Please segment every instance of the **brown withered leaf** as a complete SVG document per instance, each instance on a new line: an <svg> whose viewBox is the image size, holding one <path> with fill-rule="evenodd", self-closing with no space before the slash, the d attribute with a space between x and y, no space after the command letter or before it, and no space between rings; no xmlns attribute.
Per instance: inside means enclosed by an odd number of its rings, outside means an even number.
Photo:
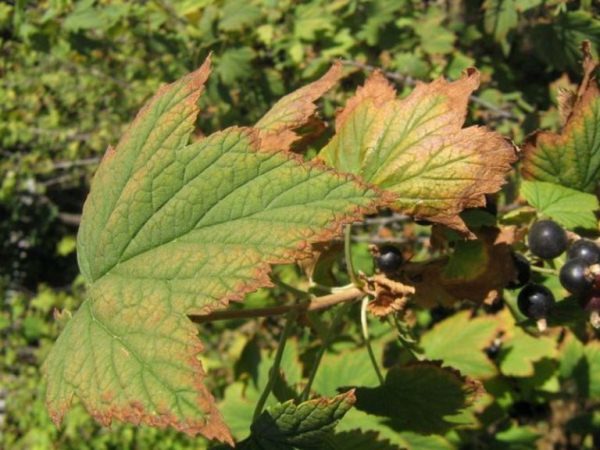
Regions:
<svg viewBox="0 0 600 450"><path fill-rule="evenodd" d="M423 306L430 307L438 305L449 306L459 300L470 300L478 303L486 301L490 302L499 295L508 282L514 279L516 272L511 254L511 248L506 242L506 234L495 228L481 228L476 232L478 240L460 241L456 244L454 252L451 256L424 263L408 263L403 266L401 277L402 282L412 286L416 289L416 294L410 299Z"/></svg>
<svg viewBox="0 0 600 450"><path fill-rule="evenodd" d="M366 284L365 291L372 295L373 299L368 304L368 308L369 312L376 316L382 317L395 312L403 310L405 306L409 296L415 293L415 289L413 287L387 277L385 274L376 274L366 280Z"/></svg>

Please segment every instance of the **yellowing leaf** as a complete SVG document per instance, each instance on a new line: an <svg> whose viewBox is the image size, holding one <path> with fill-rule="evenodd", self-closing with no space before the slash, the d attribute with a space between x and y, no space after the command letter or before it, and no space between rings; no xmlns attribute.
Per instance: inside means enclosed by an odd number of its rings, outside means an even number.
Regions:
<svg viewBox="0 0 600 450"><path fill-rule="evenodd" d="M419 84L409 96L401 100L397 99L395 91L381 73L374 73L349 101L336 120L336 134L318 156L328 164L343 172L356 174L390 193L395 208L409 214L466 231L466 227L458 215L464 208L485 205L484 194L497 191L504 182L504 177L515 158L514 147L499 135L482 127L475 126L463 129L469 95L479 84L479 74L471 69L458 81L450 82L440 79L428 84Z"/></svg>
<svg viewBox="0 0 600 450"><path fill-rule="evenodd" d="M557 134L543 131L535 134L527 141L523 149L525 155L522 168L522 173L526 179L550 182L580 191L594 193L600 179L600 93L596 79L593 75L598 66L597 62L593 61L589 52L584 49L584 79L578 93L574 107L561 133Z"/></svg>
<svg viewBox="0 0 600 450"><path fill-rule="evenodd" d="M198 112L197 99L210 70L208 60L199 70L160 90L143 108L116 148L109 150L99 168L85 204L78 239L78 262L88 284L87 300L68 323L45 362L48 409L58 424L77 396L93 416L106 425L114 419L168 427L233 444L232 437L203 382L204 375L198 356L203 347L187 314L203 314L218 309L260 287L269 285L270 264L290 262L310 254L310 244L332 238L344 223L355 220L379 195L352 178L315 164L304 162L292 154L263 149L257 129L230 128L187 145Z"/></svg>
<svg viewBox="0 0 600 450"><path fill-rule="evenodd" d="M293 131L303 125L315 114L316 108L314 102L335 85L341 77L343 72L341 64L338 62L331 67L329 71L318 80L305 86L282 98L256 123L255 128L261 131L259 135L265 148L280 150L287 150L291 144L300 137Z"/></svg>
<svg viewBox="0 0 600 450"><path fill-rule="evenodd" d="M544 336L540 336L534 337L524 332L521 328L515 327L512 335L505 343L502 348L499 358L499 364L501 372L506 376L523 377L528 377L534 375L534 363L544 358L555 358L557 354L557 345L554 339Z"/></svg>

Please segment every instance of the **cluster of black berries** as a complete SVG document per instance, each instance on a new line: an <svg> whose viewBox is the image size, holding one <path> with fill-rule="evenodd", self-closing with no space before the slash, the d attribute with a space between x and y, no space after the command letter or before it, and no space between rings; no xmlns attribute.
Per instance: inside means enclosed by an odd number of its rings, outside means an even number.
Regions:
<svg viewBox="0 0 600 450"><path fill-rule="evenodd" d="M566 290L580 299L583 306L592 313L592 321L597 322L600 309L600 247L592 241L584 239L579 239L570 246L567 252L568 260L561 268L559 276L561 284ZM544 286L529 282L531 271L530 264L523 255L515 254L514 261L518 275L514 282L510 283L508 288L516 288L523 287L518 296L518 307L525 316L539 321L545 319L549 314L555 302L552 292ZM565 230L552 220L542 220L535 223L531 228L528 235L528 245L532 254L542 259L552 259L557 257L567 250L568 244L568 239Z"/></svg>

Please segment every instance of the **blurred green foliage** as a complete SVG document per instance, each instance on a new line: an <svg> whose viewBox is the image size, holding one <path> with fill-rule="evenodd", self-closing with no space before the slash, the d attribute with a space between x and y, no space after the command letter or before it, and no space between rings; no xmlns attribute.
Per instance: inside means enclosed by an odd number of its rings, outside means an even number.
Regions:
<svg viewBox="0 0 600 450"><path fill-rule="evenodd" d="M52 425L43 405L40 366L61 326L53 310L76 309L84 292L77 274L74 240L79 215L94 169L108 144L114 144L143 101L161 85L197 67L208 54L213 53L215 70L202 101L199 129L206 133L234 124L252 124L276 99L320 75L337 57L344 61L352 73L337 92L324 99L323 112L328 119L372 67L381 67L406 91L415 79L429 80L442 75L456 79L464 68L475 66L483 73L483 85L473 103L470 121L484 123L518 142L538 127L556 130L560 126L556 98L557 87L570 87L577 79L581 39L590 39L594 48L600 48L600 8L591 1L493 0L478 1L362 0L224 0L150 0L138 3L120 0L19 0L0 3L0 289L3 299L0 315L0 396L6 402L0 425L0 446L7 449L202 448L205 442L170 431L119 425L103 430L80 407L69 414L60 431ZM530 448L548 426L535 427L549 418L546 403L566 377L552 371L558 357L551 352L529 368L536 373L527 386L512 373L486 381L486 389L495 396L472 427L426 438L404 430L400 435L371 418L373 428L382 439L411 448ZM250 379L262 352L251 349L258 341L263 349L273 348L280 324L275 318L263 324L236 322L211 324L203 362L210 374L211 390L225 402ZM598 417L584 409L567 422L568 433L599 434ZM351 321L334 350L339 353L361 347L357 325ZM284 293L261 290L248 299L252 306L265 305ZM307 334L299 337L304 353L299 357L304 363L314 357L315 343ZM416 322L417 335L425 332L437 319L434 311ZM579 361L592 351L573 346L561 349ZM298 282L298 272L286 266L278 273L283 281ZM504 356L501 371L515 363ZM330 317L314 318L315 327ZM591 448L594 444L587 440L579 448Z"/></svg>

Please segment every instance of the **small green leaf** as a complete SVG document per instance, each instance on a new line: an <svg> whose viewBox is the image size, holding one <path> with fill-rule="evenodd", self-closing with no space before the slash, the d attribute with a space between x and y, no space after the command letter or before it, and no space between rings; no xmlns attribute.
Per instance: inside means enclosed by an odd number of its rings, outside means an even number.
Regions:
<svg viewBox="0 0 600 450"><path fill-rule="evenodd" d="M221 18L218 27L220 31L228 32L237 31L242 31L243 29L251 26L260 20L261 16L261 9L250 2L240 2L236 0L228 0L220 10L220 14Z"/></svg>
<svg viewBox="0 0 600 450"><path fill-rule="evenodd" d="M587 12L581 10L561 13L558 17L548 21L538 23L532 30L531 35L537 55L544 61L560 71L569 70L577 70L580 64L581 54L580 50L582 41L590 40L595 48L600 48L600 20Z"/></svg>
<svg viewBox="0 0 600 450"><path fill-rule="evenodd" d="M452 369L444 369L433 363L427 362L420 362L408 366L391 368L387 375L384 384L374 388L356 387L356 408L367 413L391 419L394 428L422 433L443 433L454 425L453 417L459 414L473 403L480 386L472 381L466 379Z"/></svg>
<svg viewBox="0 0 600 450"><path fill-rule="evenodd" d="M232 85L237 81L249 78L252 72L252 61L256 55L254 50L249 47L241 47L237 48L229 48L222 53L219 60L219 64L215 71L219 76L225 85Z"/></svg>
<svg viewBox="0 0 600 450"><path fill-rule="evenodd" d="M507 429L496 433L494 437L498 441L509 446L510 449L523 449L521 450L536 448L535 444L541 436L533 427L521 427L514 425Z"/></svg>
<svg viewBox="0 0 600 450"><path fill-rule="evenodd" d="M271 448L275 449L294 448L317 448L330 438L337 423L352 406L355 400L353 390L332 398L317 398L296 405L290 401L267 408L251 427L251 434L248 439L239 444L238 449L260 449Z"/></svg>
<svg viewBox="0 0 600 450"><path fill-rule="evenodd" d="M421 344L427 358L435 360L441 360L446 364L459 370L466 375L480 379L491 378L497 374L497 369L484 352L484 348L488 346L496 336L500 328L497 319L493 317L484 317L470 318L470 311L462 311L439 323L422 337Z"/></svg>
<svg viewBox="0 0 600 450"><path fill-rule="evenodd" d="M546 216L555 220L566 228L573 229L580 227L590 229L597 229L598 225L594 212L600 208L597 197L593 195L568 188L552 183L536 181L523 181L521 185L521 193L528 203L537 209L540 214Z"/></svg>
<svg viewBox="0 0 600 450"><path fill-rule="evenodd" d="M441 8L433 6L427 8L424 15L414 28L416 33L420 39L422 48L424 52L430 55L435 55L448 54L454 52L454 44L456 37L454 33L449 27L444 24L445 14Z"/></svg>
<svg viewBox="0 0 600 450"><path fill-rule="evenodd" d="M503 346L498 358L499 362L500 370L505 376L524 377L528 377L534 375L534 363L544 358L555 358L557 355L557 344L552 338L544 336L538 336L534 337L526 333L520 327L515 327L512 332L512 336L507 339Z"/></svg>
<svg viewBox="0 0 600 450"><path fill-rule="evenodd" d="M518 24L517 0L486 0L483 5L484 13L484 28L487 33L493 36L495 41L502 45L504 53L507 54L510 47L507 39L509 32L513 30Z"/></svg>

